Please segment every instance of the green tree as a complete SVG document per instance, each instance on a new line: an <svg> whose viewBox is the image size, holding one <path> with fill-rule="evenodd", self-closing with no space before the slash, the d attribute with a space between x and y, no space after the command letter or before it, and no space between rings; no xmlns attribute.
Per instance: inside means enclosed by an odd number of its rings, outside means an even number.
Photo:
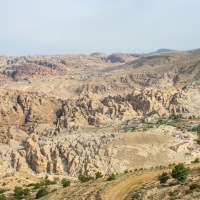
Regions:
<svg viewBox="0 0 200 200"><path fill-rule="evenodd" d="M24 190L23 188L23 195L26 197L30 196L31 192L29 188L25 188Z"/></svg>
<svg viewBox="0 0 200 200"><path fill-rule="evenodd" d="M95 174L95 178L98 179L103 177L103 174L100 172L96 172Z"/></svg>
<svg viewBox="0 0 200 200"><path fill-rule="evenodd" d="M159 175L159 178L160 184L164 184L168 181L169 177L169 175L165 172L164 171L160 177Z"/></svg>
<svg viewBox="0 0 200 200"><path fill-rule="evenodd" d="M16 186L14 190L14 195L18 197L24 196L23 195L23 188L22 187L18 187Z"/></svg>
<svg viewBox="0 0 200 200"><path fill-rule="evenodd" d="M186 168L183 163L180 163L176 165L172 171L171 175L172 175L173 178L178 180L180 182L184 182L187 178L189 172L189 168Z"/></svg>
<svg viewBox="0 0 200 200"><path fill-rule="evenodd" d="M36 195L36 199L38 199L47 195L48 193L47 189L45 188L43 188L39 190Z"/></svg>
<svg viewBox="0 0 200 200"><path fill-rule="evenodd" d="M0 195L0 200L6 200L7 199L5 195L3 194Z"/></svg>

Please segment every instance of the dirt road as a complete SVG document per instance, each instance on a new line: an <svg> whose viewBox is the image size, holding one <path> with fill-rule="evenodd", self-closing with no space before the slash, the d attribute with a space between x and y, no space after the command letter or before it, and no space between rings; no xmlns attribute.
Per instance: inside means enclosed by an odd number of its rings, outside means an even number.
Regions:
<svg viewBox="0 0 200 200"><path fill-rule="evenodd" d="M128 179L124 179L119 182L116 182L116 184L113 184L107 187L107 188L102 194L102 199L105 200L123 200L134 187L141 183L151 179L159 177L157 176L161 174L162 174L163 171L167 172L171 172L172 169L162 169L162 170L151 172L147 172L137 176L131 177L126 178ZM192 165L187 165L187 167L194 168L199 167L200 165L200 164L190 164Z"/></svg>

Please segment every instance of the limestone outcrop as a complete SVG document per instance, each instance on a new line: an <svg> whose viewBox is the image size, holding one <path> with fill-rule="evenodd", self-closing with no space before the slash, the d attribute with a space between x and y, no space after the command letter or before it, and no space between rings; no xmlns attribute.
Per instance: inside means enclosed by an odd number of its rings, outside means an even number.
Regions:
<svg viewBox="0 0 200 200"><path fill-rule="evenodd" d="M134 156L137 149L141 150L139 158L143 162L146 158L147 153L143 150L143 144L133 150L131 143L124 145L126 138L122 137L122 143L117 148L111 144L117 135L122 123L135 119L139 121L143 118L165 118L173 114L178 115L200 117L200 67L199 62L200 50L191 52L177 52L159 55L114 54L110 55L99 53L88 55L29 56L15 57L0 57L0 173L16 171L28 171L36 173L46 173L67 174L76 176L82 173L92 175L98 170L104 173L124 170L129 162L125 159L118 159L122 155L128 157L129 149ZM149 153L155 153L150 151L159 149L154 146L148 146ZM161 145L159 151L166 146ZM152 139L148 136L148 142Z"/></svg>
<svg viewBox="0 0 200 200"><path fill-rule="evenodd" d="M80 174L94 175L96 171L100 170L104 173L109 173L116 170L116 168L123 170L125 168L124 165L112 157L116 154L115 153L114 149L107 144L113 140L115 136L113 135L109 135L101 134L97 136L95 134L71 135L62 135L58 138L59 137L55 137L47 138L48 137L40 138L36 134L32 134L23 145L21 144L18 146L12 147L5 156L1 151L1 158L2 156L7 159L1 159L3 163L0 162L1 170L3 168L2 164L7 166L9 170L22 171L31 170L37 173L47 173L64 174L66 173L73 176L76 176Z"/></svg>

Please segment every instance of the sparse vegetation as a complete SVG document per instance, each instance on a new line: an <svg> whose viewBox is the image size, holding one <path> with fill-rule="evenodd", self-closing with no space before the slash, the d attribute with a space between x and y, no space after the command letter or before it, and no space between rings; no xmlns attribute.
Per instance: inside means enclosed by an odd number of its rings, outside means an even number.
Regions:
<svg viewBox="0 0 200 200"><path fill-rule="evenodd" d="M1 188L0 189L0 194L2 194L7 191L7 189Z"/></svg>
<svg viewBox="0 0 200 200"><path fill-rule="evenodd" d="M199 189L200 187L200 185L195 183L194 183L190 185L190 190L192 190Z"/></svg>
<svg viewBox="0 0 200 200"><path fill-rule="evenodd" d="M29 188L27 188L23 189L22 187L18 187L16 186L14 190L14 195L18 198L24 197L28 197L31 193Z"/></svg>
<svg viewBox="0 0 200 200"><path fill-rule="evenodd" d="M3 194L0 195L0 200L7 200L6 196Z"/></svg>
<svg viewBox="0 0 200 200"><path fill-rule="evenodd" d="M36 199L38 199L47 195L48 193L47 189L45 188L43 188L39 190L36 195Z"/></svg>
<svg viewBox="0 0 200 200"><path fill-rule="evenodd" d="M191 131L196 132L198 134L198 138L196 140L197 144L200 144L200 123L197 127L193 127Z"/></svg>
<svg viewBox="0 0 200 200"><path fill-rule="evenodd" d="M200 163L200 159L198 158L197 158L193 161L191 162L193 163Z"/></svg>
<svg viewBox="0 0 200 200"><path fill-rule="evenodd" d="M95 178L98 179L103 177L103 174L100 172L96 172L95 174Z"/></svg>
<svg viewBox="0 0 200 200"><path fill-rule="evenodd" d="M71 183L70 181L64 178L63 178L61 182L62 186L65 187L69 187Z"/></svg>
<svg viewBox="0 0 200 200"><path fill-rule="evenodd" d="M174 193L173 191L169 191L168 195L171 197L175 194Z"/></svg>
<svg viewBox="0 0 200 200"><path fill-rule="evenodd" d="M186 190L185 191L186 196L187 195L192 193L194 191L190 189Z"/></svg>
<svg viewBox="0 0 200 200"><path fill-rule="evenodd" d="M196 126L198 127L193 127L192 130L194 132L198 132L196 133L200 134L200 125Z"/></svg>
<svg viewBox="0 0 200 200"><path fill-rule="evenodd" d="M56 189L58 188L55 188L50 192L52 193L58 190Z"/></svg>
<svg viewBox="0 0 200 200"><path fill-rule="evenodd" d="M45 185L53 185L57 183L56 181L52 181L48 179L45 179Z"/></svg>
<svg viewBox="0 0 200 200"><path fill-rule="evenodd" d="M27 187L31 187L36 185L33 183L31 183L27 185Z"/></svg>
<svg viewBox="0 0 200 200"><path fill-rule="evenodd" d="M45 186L57 184L57 182L56 181L52 181L48 179L45 178L43 181L43 178L40 182L36 183L31 183L26 186L29 187L33 186L33 189L38 189L43 186Z"/></svg>
<svg viewBox="0 0 200 200"><path fill-rule="evenodd" d="M24 190L23 188L23 195L26 197L30 196L31 193L29 188L25 188Z"/></svg>
<svg viewBox="0 0 200 200"><path fill-rule="evenodd" d="M115 174L111 174L108 178L107 181L111 181L116 179L116 178Z"/></svg>
<svg viewBox="0 0 200 200"><path fill-rule="evenodd" d="M140 198L139 194L135 192L131 197L131 200L135 200Z"/></svg>
<svg viewBox="0 0 200 200"><path fill-rule="evenodd" d="M93 179L93 177L89 176L79 175L78 177L79 181L83 183L86 182L87 182Z"/></svg>

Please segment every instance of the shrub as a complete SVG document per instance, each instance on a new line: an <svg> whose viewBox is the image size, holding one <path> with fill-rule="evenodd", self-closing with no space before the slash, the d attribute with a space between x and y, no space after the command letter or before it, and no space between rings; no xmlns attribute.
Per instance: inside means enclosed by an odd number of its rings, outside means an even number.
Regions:
<svg viewBox="0 0 200 200"><path fill-rule="evenodd" d="M125 170L124 173L128 173L128 170Z"/></svg>
<svg viewBox="0 0 200 200"><path fill-rule="evenodd" d="M140 195L138 193L134 192L135 193L131 196L131 200L133 200L140 199Z"/></svg>
<svg viewBox="0 0 200 200"><path fill-rule="evenodd" d="M65 187L66 187L70 186L71 182L68 180L64 178L63 178L61 182L62 186Z"/></svg>
<svg viewBox="0 0 200 200"><path fill-rule="evenodd" d="M199 144L200 146L200 138L196 139L197 144Z"/></svg>
<svg viewBox="0 0 200 200"><path fill-rule="evenodd" d="M64 181L63 187L69 187L70 185L70 181L66 181L65 183Z"/></svg>
<svg viewBox="0 0 200 200"><path fill-rule="evenodd" d="M1 194L7 191L6 189L2 188L0 188L0 194Z"/></svg>
<svg viewBox="0 0 200 200"><path fill-rule="evenodd" d="M116 179L115 175L113 174L112 174L108 177L107 181L111 181Z"/></svg>
<svg viewBox="0 0 200 200"><path fill-rule="evenodd" d="M39 190L36 195L36 199L38 199L47 195L48 193L47 189L45 188L43 188Z"/></svg>
<svg viewBox="0 0 200 200"><path fill-rule="evenodd" d="M190 190L194 190L198 188L200 188L200 185L196 184L191 184L190 186Z"/></svg>
<svg viewBox="0 0 200 200"><path fill-rule="evenodd" d="M46 180L42 180L38 183L32 184L32 183L27 186L34 186L34 189L39 189L41 187L47 185L45 186L49 185L52 185L58 183L56 181L52 181L48 179L44 179Z"/></svg>
<svg viewBox="0 0 200 200"><path fill-rule="evenodd" d="M24 196L26 197L30 195L30 193L31 193L29 188L27 188L23 189L22 187L18 187L16 186L14 190L14 195L18 197L18 198Z"/></svg>
<svg viewBox="0 0 200 200"><path fill-rule="evenodd" d="M6 200L7 199L5 195L3 194L0 195L0 200Z"/></svg>
<svg viewBox="0 0 200 200"><path fill-rule="evenodd" d="M197 157L194 161L191 162L194 163L199 163L200 161L199 157L198 159Z"/></svg>
<svg viewBox="0 0 200 200"><path fill-rule="evenodd" d="M34 183L34 189L38 189L42 186L41 185L40 183L36 183L35 185Z"/></svg>
<svg viewBox="0 0 200 200"><path fill-rule="evenodd" d="M85 182L87 182L93 179L93 177L89 176L79 175L78 178L82 183Z"/></svg>
<svg viewBox="0 0 200 200"><path fill-rule="evenodd" d="M197 132L199 135L200 133L200 125L199 125L196 127L192 128L192 131Z"/></svg>
<svg viewBox="0 0 200 200"><path fill-rule="evenodd" d="M174 192L170 191L169 191L168 195L171 196L175 195L174 194Z"/></svg>
<svg viewBox="0 0 200 200"><path fill-rule="evenodd" d="M103 176L101 172L96 172L95 177L97 179L104 177Z"/></svg>
<svg viewBox="0 0 200 200"><path fill-rule="evenodd" d="M193 191L189 189L187 190L185 190L185 194L188 195L186 194L191 194Z"/></svg>
<svg viewBox="0 0 200 200"><path fill-rule="evenodd" d="M23 188L23 194L25 197L30 196L31 192L29 188L25 188L24 190Z"/></svg>
<svg viewBox="0 0 200 200"><path fill-rule="evenodd" d="M33 183L31 183L26 186L28 187L35 186L35 184Z"/></svg>
<svg viewBox="0 0 200 200"><path fill-rule="evenodd" d="M48 179L45 179L45 185L53 185L57 183L56 181L52 181Z"/></svg>
<svg viewBox="0 0 200 200"><path fill-rule="evenodd" d="M50 192L52 193L58 190L55 188Z"/></svg>
<svg viewBox="0 0 200 200"><path fill-rule="evenodd" d="M159 178L160 184L164 184L168 181L169 177L169 175L165 172L164 171L160 177L159 175Z"/></svg>

